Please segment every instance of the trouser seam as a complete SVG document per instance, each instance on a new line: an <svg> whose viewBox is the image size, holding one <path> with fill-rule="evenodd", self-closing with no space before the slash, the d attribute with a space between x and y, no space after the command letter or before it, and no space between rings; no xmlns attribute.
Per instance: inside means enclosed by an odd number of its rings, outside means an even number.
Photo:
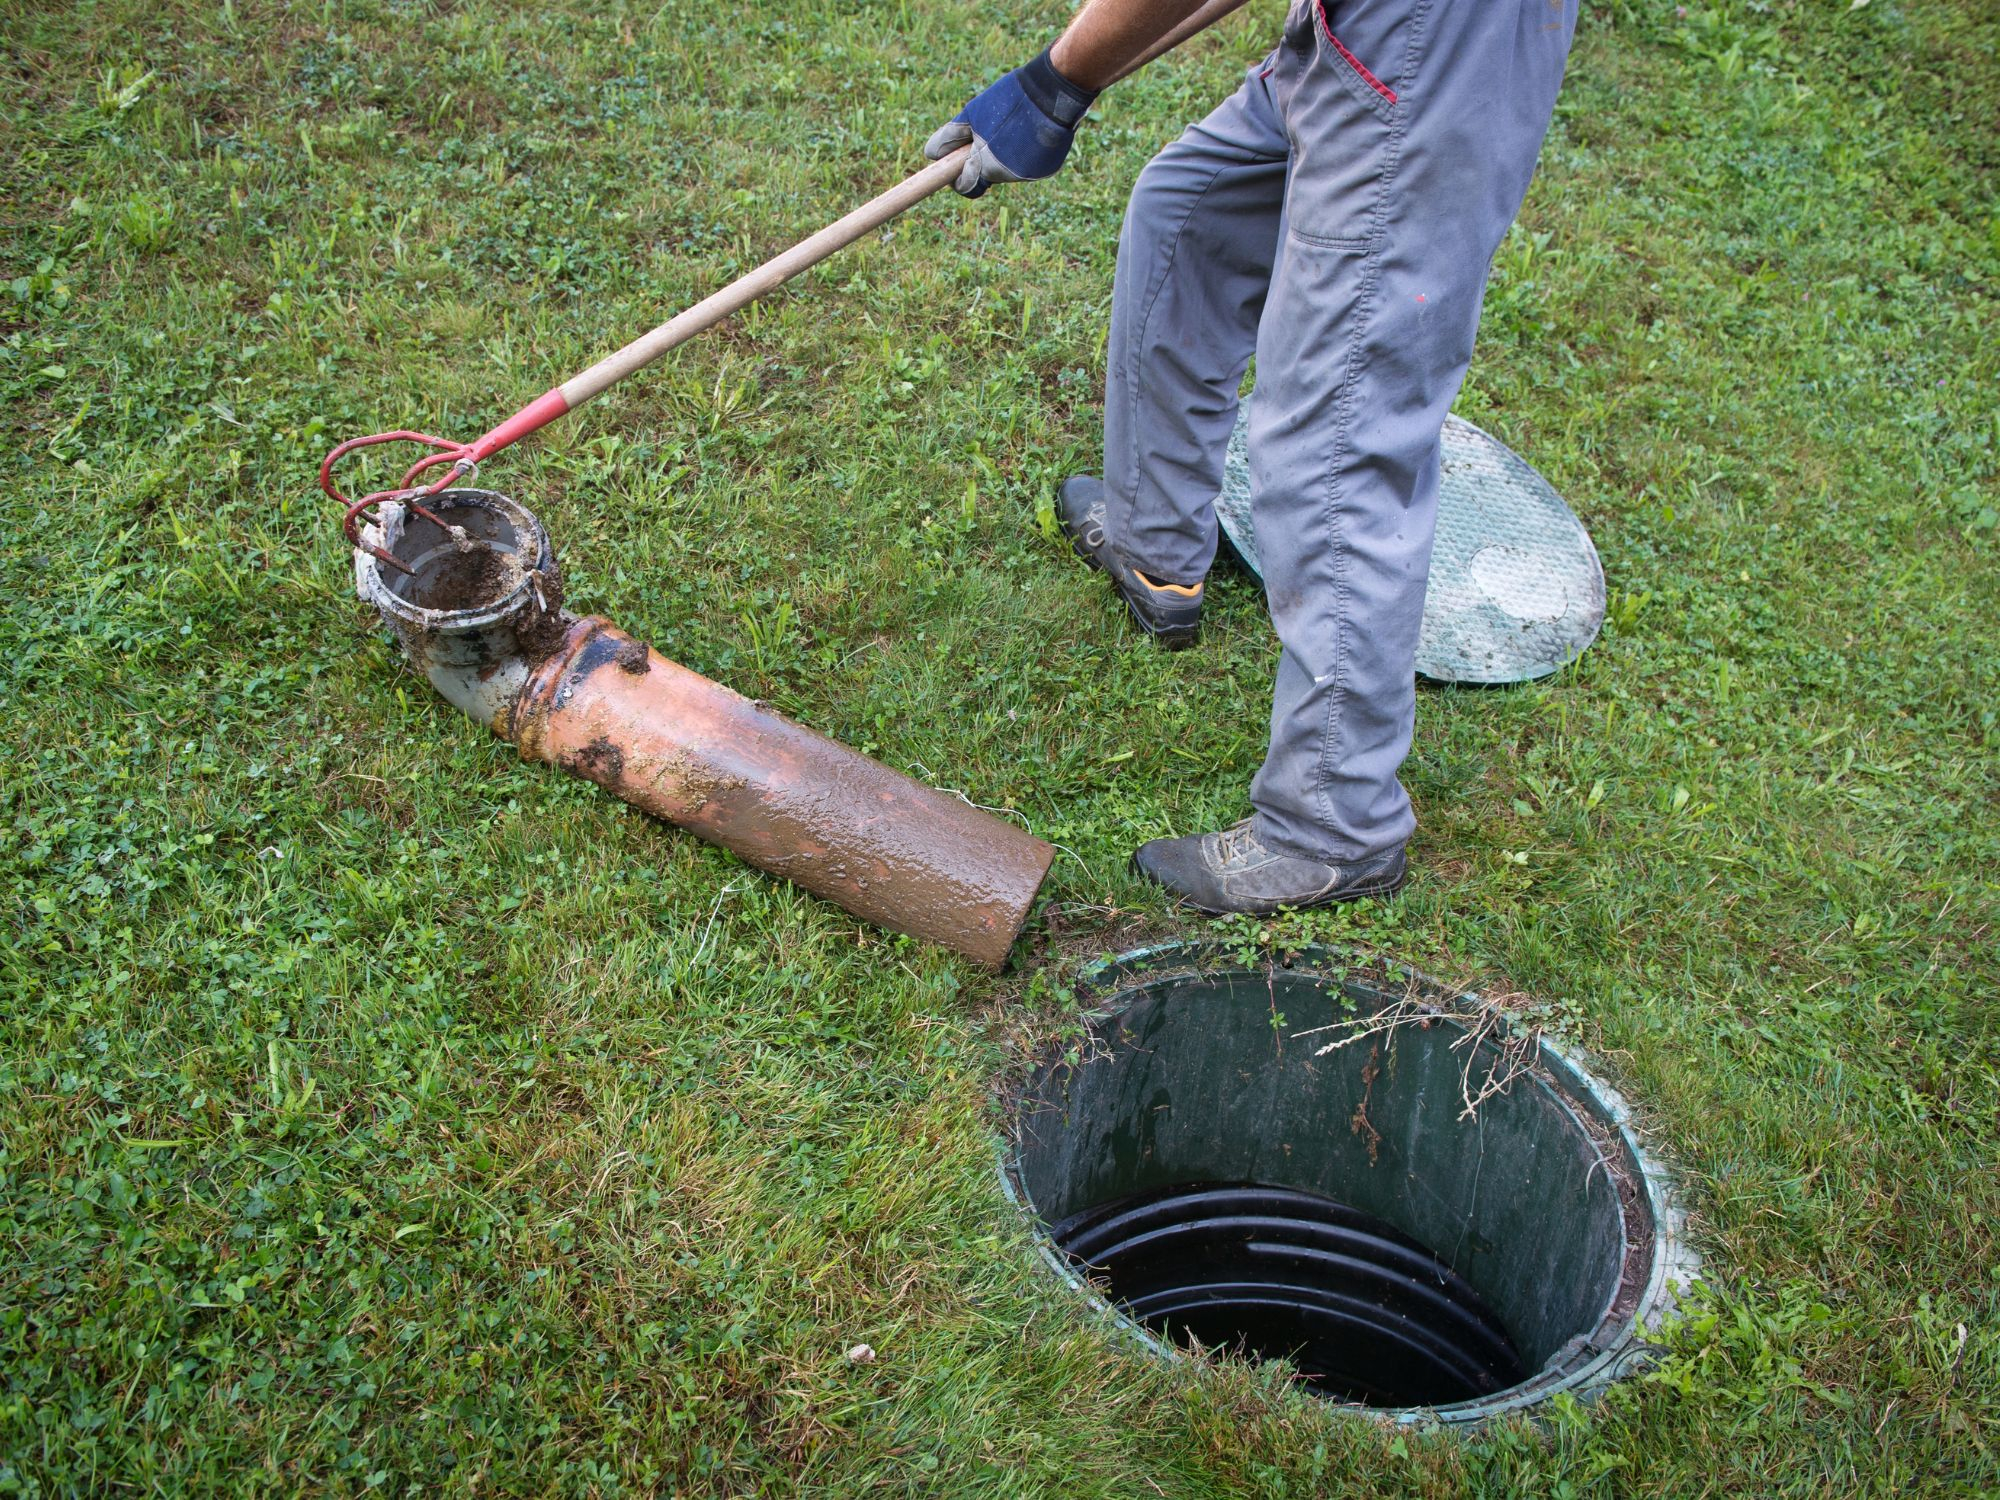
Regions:
<svg viewBox="0 0 2000 1500"><path fill-rule="evenodd" d="M1403 73L1398 78L1399 94L1407 95L1415 82L1425 44L1427 15L1433 0L1415 0L1410 13L1411 32L1407 47Z"/></svg>
<svg viewBox="0 0 2000 1500"><path fill-rule="evenodd" d="M1375 236L1331 236L1318 234L1287 225L1287 231L1291 237L1316 247L1347 251L1368 251L1375 242Z"/></svg>
<svg viewBox="0 0 2000 1500"><path fill-rule="evenodd" d="M1343 496L1342 465L1350 440L1355 396L1367 364L1368 341L1387 244L1391 202L1405 131L1405 116L1398 110L1389 121L1375 211L1377 221L1356 298L1353 340L1342 382L1326 486L1325 511L1334 576L1334 629L1332 677L1311 799L1319 811L1323 828L1332 829L1341 826L1332 798L1332 782L1348 690L1346 677L1349 577L1341 509ZM1420 0L1412 23L1419 26L1427 0Z"/></svg>

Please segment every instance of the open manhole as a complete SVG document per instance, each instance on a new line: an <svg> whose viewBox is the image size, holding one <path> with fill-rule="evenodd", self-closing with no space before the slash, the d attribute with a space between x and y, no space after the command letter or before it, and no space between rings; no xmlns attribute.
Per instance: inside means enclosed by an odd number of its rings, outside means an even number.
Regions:
<svg viewBox="0 0 2000 1500"><path fill-rule="evenodd" d="M1623 1103L1557 1047L1503 1023L1496 1012L1407 976L1356 975L1329 954L1308 950L1284 966L1246 965L1209 946L1179 945L1112 959L1088 981L1103 1002L1080 1041L1037 1065L1024 1086L1003 1176L1062 1274L1158 1351L1194 1346L1289 1362L1302 1382L1333 1400L1461 1422L1532 1404L1562 1389L1588 1395L1645 1356L1644 1336L1695 1270L1664 1180L1631 1133Z"/></svg>

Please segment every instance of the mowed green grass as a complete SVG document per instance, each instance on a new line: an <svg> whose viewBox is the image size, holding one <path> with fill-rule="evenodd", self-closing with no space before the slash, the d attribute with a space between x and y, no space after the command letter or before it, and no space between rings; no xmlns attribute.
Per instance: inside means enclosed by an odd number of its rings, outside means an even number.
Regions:
<svg viewBox="0 0 2000 1500"><path fill-rule="evenodd" d="M1974 0L1589 4L1539 179L1498 263L1463 412L1527 455L1593 528L1613 590L1606 634L1573 671L1515 691L1425 691L1408 779L1421 813L1414 882L1398 903L1224 929L1235 943L1342 942L1521 998L1632 1094L1685 1185L1711 1281L1655 1372L1597 1405L1469 1435L1386 1429L1293 1395L1277 1372L1150 1361L1082 1312L1037 1263L994 1178L1002 1082L1072 1017L1077 966L1142 934L1200 931L1123 872L1136 841L1236 818L1260 755L1274 648L1254 584L1218 574L1201 650L1155 653L1048 533L1051 483L1095 463L1105 321L1123 196L1146 156L1230 89L1280 25L1270 0L1108 96L1061 180L920 210L488 470L550 525L580 607L912 774L1014 812L1062 847L1040 917L1002 977L876 931L510 751L433 698L351 596L349 561L311 471L335 437L403 424L463 436L907 172L931 127L1060 24L1061 5L647 3L20 3L0 18L0 661L0 1493L165 1492L1260 1494L1975 1494L1996 1487L2000 694L1995 12Z"/></svg>

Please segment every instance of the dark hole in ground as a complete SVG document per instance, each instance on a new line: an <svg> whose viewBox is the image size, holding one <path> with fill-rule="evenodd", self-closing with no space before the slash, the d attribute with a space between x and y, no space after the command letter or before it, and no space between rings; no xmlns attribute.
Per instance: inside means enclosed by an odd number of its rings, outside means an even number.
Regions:
<svg viewBox="0 0 2000 1500"><path fill-rule="evenodd" d="M1490 1395L1523 1381L1529 1373L1502 1322L1477 1291L1430 1250L1384 1221L1316 1193L1254 1183L1174 1185L1117 1199L1051 1226L1052 1242L1131 1316L1162 1337L1262 1359L1287 1358L1307 1384L1333 1399L1380 1407L1444 1404Z"/></svg>
<svg viewBox="0 0 2000 1500"><path fill-rule="evenodd" d="M1305 1382L1331 1398L1381 1407L1430 1409L1454 1423L1605 1383L1644 1354L1643 1321L1672 1298L1667 1276L1693 1262L1661 1228L1665 1189L1619 1121L1619 1103L1555 1046L1507 1024L1503 1014L1406 976L1360 975L1335 956L1306 949L1286 964L1245 964L1224 950L1195 944L1146 950L1106 964L1088 984L1098 1005L1081 1036L1046 1055L1022 1085L1005 1180L1076 1274L1157 1341L1289 1360Z"/></svg>

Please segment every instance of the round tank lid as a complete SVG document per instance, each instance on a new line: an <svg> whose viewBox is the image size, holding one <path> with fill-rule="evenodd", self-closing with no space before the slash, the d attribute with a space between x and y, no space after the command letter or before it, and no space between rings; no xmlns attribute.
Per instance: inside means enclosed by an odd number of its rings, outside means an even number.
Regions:
<svg viewBox="0 0 2000 1500"><path fill-rule="evenodd" d="M1580 655L1596 638L1605 612L1605 579L1597 551L1581 522L1544 478L1508 447L1470 422L1451 415L1444 426L1436 535L1417 658L1418 674L1438 682L1504 685L1549 675ZM1245 398L1231 439L1217 513L1223 534L1245 566L1263 576L1251 508L1248 444L1249 398Z"/></svg>

